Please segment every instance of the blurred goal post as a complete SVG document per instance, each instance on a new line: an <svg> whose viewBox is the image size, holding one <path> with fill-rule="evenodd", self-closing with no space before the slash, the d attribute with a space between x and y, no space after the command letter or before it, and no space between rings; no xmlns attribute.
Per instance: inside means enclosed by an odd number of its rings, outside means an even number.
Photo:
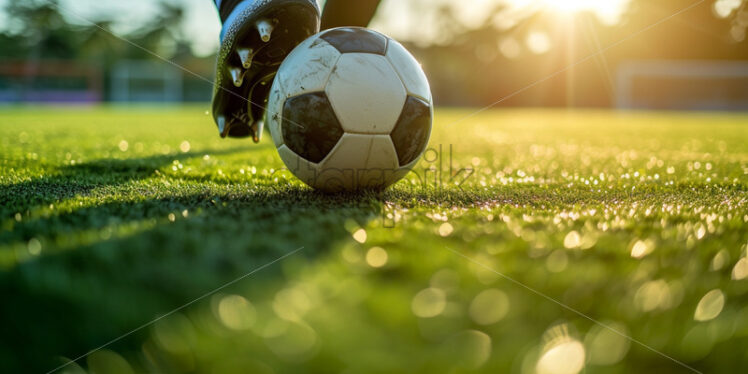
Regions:
<svg viewBox="0 0 748 374"><path fill-rule="evenodd" d="M1 60L0 65L0 103L95 103L103 100L103 86L101 69L96 65L81 63L73 63L69 61L49 60L25 61Z"/></svg>
<svg viewBox="0 0 748 374"><path fill-rule="evenodd" d="M748 110L748 61L738 61L652 60L650 61L630 61L621 63L617 71L616 94L616 106L620 109L677 110Z"/></svg>

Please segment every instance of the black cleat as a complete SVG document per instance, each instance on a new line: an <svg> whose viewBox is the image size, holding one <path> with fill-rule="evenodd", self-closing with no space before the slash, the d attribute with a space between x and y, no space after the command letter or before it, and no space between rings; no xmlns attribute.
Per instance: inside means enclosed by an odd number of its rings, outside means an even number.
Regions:
<svg viewBox="0 0 748 374"><path fill-rule="evenodd" d="M221 33L221 45L216 64L216 72L212 104L212 113L221 137L252 137L255 142L259 142L264 125L263 119L270 88L277 69L286 56L300 43L308 37L318 32L320 24L320 12L315 0L245 0L239 2L225 19Z"/></svg>

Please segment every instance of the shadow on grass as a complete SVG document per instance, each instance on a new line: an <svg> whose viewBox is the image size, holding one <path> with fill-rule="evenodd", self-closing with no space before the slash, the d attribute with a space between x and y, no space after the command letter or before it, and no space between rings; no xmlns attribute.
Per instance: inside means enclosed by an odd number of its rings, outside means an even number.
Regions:
<svg viewBox="0 0 748 374"><path fill-rule="evenodd" d="M115 195L103 203L16 222L12 231L0 232L0 241L25 249L25 242L36 237L43 245L38 257L25 253L24 260L0 271L0 291L8 300L0 312L5 327L0 342L6 349L0 352L3 372L47 371L57 365L56 356L75 357L199 296L303 246L296 257L308 262L329 251L350 235L345 223L352 220L361 225L380 216L384 200L393 200L407 204L441 203L464 204L478 200L477 196L449 190L436 194L420 189L341 195L327 195L295 185L280 185L273 188L249 190L237 189L216 193L216 189L130 201L114 201ZM93 192L95 188L116 186L152 177L156 170L172 162L202 156L195 152L122 160L102 160L60 168L58 173L5 187L0 194L2 217L10 218L13 214ZM247 282L263 285L282 282L282 262L252 276ZM138 336L118 342L116 347L138 352ZM234 148L222 151L209 151L210 154L231 154L245 149Z"/></svg>
<svg viewBox="0 0 748 374"><path fill-rule="evenodd" d="M56 366L55 356L75 357L207 292L303 246L297 255L309 262L351 234L344 228L347 220L354 220L362 224L378 215L379 198L377 194L327 196L302 187L287 187L271 193L248 193L231 195L198 194L152 199L136 202L111 202L54 216L21 222L11 234L17 240L28 234L40 238L45 245L40 255L0 272L0 290L7 300L0 312L4 327L1 344L6 348L0 355L4 372L45 372ZM283 280L283 264L276 264L246 280L262 284ZM60 248L64 237L76 239L80 231L100 235L89 244ZM136 338L123 340L117 346L126 350L138 350ZM148 166L141 172L124 172L123 180L150 173ZM117 232L117 227L136 227L129 231ZM169 212L176 212L174 223L167 219ZM189 211L185 218L180 212Z"/></svg>
<svg viewBox="0 0 748 374"><path fill-rule="evenodd" d="M170 164L175 160L181 161L201 156L207 153L214 155L225 155L247 150L242 147L235 147L230 149L168 154L139 158L117 159L102 159L78 164L59 167L53 174L5 186L0 186L0 217L9 218L18 212L22 213L36 206L44 206L80 195L87 195L96 187L121 185L131 181L145 179L155 175L156 170Z"/></svg>

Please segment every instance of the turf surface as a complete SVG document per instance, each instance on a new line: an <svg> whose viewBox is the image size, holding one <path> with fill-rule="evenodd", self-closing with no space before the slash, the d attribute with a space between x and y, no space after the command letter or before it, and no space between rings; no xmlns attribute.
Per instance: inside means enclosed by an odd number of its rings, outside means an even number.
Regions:
<svg viewBox="0 0 748 374"><path fill-rule="evenodd" d="M485 112L465 119L470 110L438 110L431 148L413 176L382 193L328 196L311 191L285 172L268 136L259 147L247 141L220 140L202 108L2 109L0 116L0 332L0 372L46 372L237 278L247 276L59 370L70 372L120 373L137 372L276 373L317 372L535 372L567 373L690 372L732 372L748 365L748 115L579 112L522 110Z"/></svg>

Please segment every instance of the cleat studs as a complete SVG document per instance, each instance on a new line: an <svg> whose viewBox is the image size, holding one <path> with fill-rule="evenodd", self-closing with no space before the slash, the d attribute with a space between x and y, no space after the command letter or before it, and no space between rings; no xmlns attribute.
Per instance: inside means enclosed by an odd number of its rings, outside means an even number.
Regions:
<svg viewBox="0 0 748 374"><path fill-rule="evenodd" d="M255 143L259 143L261 140L264 127L264 122L261 120L257 120L259 121L255 121L251 127L253 140Z"/></svg>
<svg viewBox="0 0 748 374"><path fill-rule="evenodd" d="M221 137L225 137L226 124L226 120L224 116L220 115L221 116L218 116L216 120L219 132L221 136Z"/></svg>
<svg viewBox="0 0 748 374"><path fill-rule="evenodd" d="M269 42L271 37L272 32L274 27L271 21L267 19L260 19L256 24L257 29L263 42Z"/></svg>
<svg viewBox="0 0 748 374"><path fill-rule="evenodd" d="M229 70L232 79L235 86L237 87L241 87L243 80L245 72L240 68L234 67L230 67Z"/></svg>
<svg viewBox="0 0 748 374"><path fill-rule="evenodd" d="M248 69L251 67L253 50L250 48L237 48L237 53L244 68L244 69Z"/></svg>

